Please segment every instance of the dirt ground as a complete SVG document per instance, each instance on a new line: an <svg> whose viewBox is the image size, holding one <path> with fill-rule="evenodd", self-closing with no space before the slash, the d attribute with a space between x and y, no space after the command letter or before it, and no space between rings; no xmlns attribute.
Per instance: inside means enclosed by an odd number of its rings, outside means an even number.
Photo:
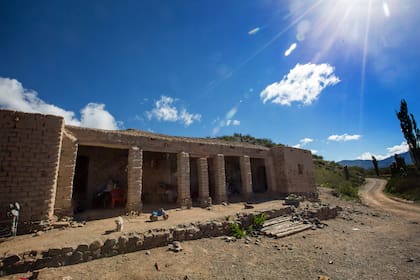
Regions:
<svg viewBox="0 0 420 280"><path fill-rule="evenodd" d="M111 218L91 221L86 223L84 227L68 228L64 230L56 229L44 232L40 236L28 235L21 235L0 244L0 255L7 253L18 253L31 250L43 250L51 248L72 247L77 247L77 245L85 243L89 244L96 239L105 240L109 238L117 238L122 234L119 232L110 232L115 228L115 218ZM216 205L212 206L211 211L201 208L196 208L181 210L180 208L167 210L170 218L165 221L161 219L155 222L151 223L149 217L151 213L144 213L137 216L122 216L124 220L124 227L123 232L144 232L150 229L159 228L167 228L181 224L199 221L203 221L222 218L233 215L238 212L251 212L257 210L266 210L276 208L282 208L283 200L275 200L254 204L255 209L244 209L243 203L235 203L224 205ZM101 209L98 211L114 211L111 209ZM109 234L104 233L109 232Z"/></svg>
<svg viewBox="0 0 420 280"><path fill-rule="evenodd" d="M165 247L107 258L71 266L44 269L40 271L39 279L317 279L321 275L328 276L332 279L420 279L420 215L418 212L419 206L390 200L380 194L384 181L369 178L361 193L363 204L343 201L331 195L329 189L320 189L320 197L323 203L342 206L343 210L337 219L326 221L327 226L323 229L307 231L281 239L262 237L260 242L256 242L256 238L252 237L248 245L244 239L229 243L220 238L205 239L180 243L184 250L174 254ZM31 273L7 276L0 279L18 279ZM68 230L65 238L71 238L72 232Z"/></svg>

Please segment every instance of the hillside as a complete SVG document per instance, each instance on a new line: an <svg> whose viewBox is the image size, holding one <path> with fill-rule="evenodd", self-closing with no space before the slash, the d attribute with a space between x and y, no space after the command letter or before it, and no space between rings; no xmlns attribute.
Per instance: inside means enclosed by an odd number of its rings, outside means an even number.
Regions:
<svg viewBox="0 0 420 280"><path fill-rule="evenodd" d="M359 167L354 166L348 168L349 174L349 180L346 180L344 171L344 167L335 162L323 160L322 156L313 155L313 159L315 167L315 174L316 184L321 187L326 187L334 189L340 197L347 199L354 199L358 200L358 191L359 187L363 184L365 176L365 170Z"/></svg>
<svg viewBox="0 0 420 280"><path fill-rule="evenodd" d="M348 167L353 166L360 167L366 169L372 169L373 165L371 160L343 160L336 163L341 164L339 165L343 166L347 165ZM388 168L394 160L394 156L390 156L390 157L378 161L378 167L381 168ZM399 155L403 157L407 165L413 164L409 153L410 152L406 152Z"/></svg>

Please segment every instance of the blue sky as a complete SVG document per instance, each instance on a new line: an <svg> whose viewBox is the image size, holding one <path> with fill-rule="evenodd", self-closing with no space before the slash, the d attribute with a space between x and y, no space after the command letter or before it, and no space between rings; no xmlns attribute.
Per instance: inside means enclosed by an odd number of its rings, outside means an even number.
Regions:
<svg viewBox="0 0 420 280"><path fill-rule="evenodd" d="M417 14L420 4L417 0L383 0L222 1L6 1L0 1L0 108L64 115L67 124L112 129L132 128L172 135L200 137L230 135L235 132L270 139L276 142L311 150L331 160L370 158L370 153L381 158L407 149L395 114L401 99L406 98L410 111L420 120L419 80L420 66L420 18Z"/></svg>

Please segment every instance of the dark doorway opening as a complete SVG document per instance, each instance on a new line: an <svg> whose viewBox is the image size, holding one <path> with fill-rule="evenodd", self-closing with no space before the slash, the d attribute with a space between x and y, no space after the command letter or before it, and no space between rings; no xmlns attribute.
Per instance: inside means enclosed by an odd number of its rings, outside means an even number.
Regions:
<svg viewBox="0 0 420 280"><path fill-rule="evenodd" d="M144 151L143 154L143 165L142 188L142 199L144 210L148 211L160 208L172 208L176 207L178 193L177 180L177 154L173 153L152 152Z"/></svg>
<svg viewBox="0 0 420 280"><path fill-rule="evenodd" d="M122 149L110 148L91 146L84 146L80 145L78 149L78 153L73 184L73 208L75 212L84 212L85 210L99 208L124 208L126 203L127 181L128 149Z"/></svg>
<svg viewBox="0 0 420 280"><path fill-rule="evenodd" d="M240 200L243 191L242 188L241 174L239 157L225 157L225 163L226 185L226 191L228 198L229 201L233 201Z"/></svg>
<svg viewBox="0 0 420 280"><path fill-rule="evenodd" d="M76 212L82 211L85 207L85 203L87 199L88 178L89 170L89 158L86 156L82 156L78 155L76 161L75 171L73 183L73 187L72 198L74 210Z"/></svg>
<svg viewBox="0 0 420 280"><path fill-rule="evenodd" d="M199 189L198 170L198 158L190 158L190 191L191 199L193 203L197 203L198 202L199 194Z"/></svg>
<svg viewBox="0 0 420 280"><path fill-rule="evenodd" d="M215 198L216 193L215 188L216 188L215 183L215 177L214 179L215 173L215 160L212 158L208 158L208 170L209 188L209 194L212 200L212 201L216 201L216 196Z"/></svg>
<svg viewBox="0 0 420 280"><path fill-rule="evenodd" d="M265 164L264 159L255 158L251 158L251 162L252 182L252 188L254 193L263 193L267 191L267 181Z"/></svg>

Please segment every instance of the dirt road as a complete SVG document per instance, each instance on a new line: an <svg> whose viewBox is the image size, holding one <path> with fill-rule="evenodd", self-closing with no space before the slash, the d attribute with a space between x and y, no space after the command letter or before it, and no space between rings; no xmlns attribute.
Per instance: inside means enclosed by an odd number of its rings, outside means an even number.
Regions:
<svg viewBox="0 0 420 280"><path fill-rule="evenodd" d="M401 201L397 201L390 198L383 193L384 188L386 184L386 180L378 179L368 178L365 185L361 189L360 194L363 202L367 205L381 210L387 212L392 213L408 220L415 221L420 221L420 206L415 204L410 203Z"/></svg>

